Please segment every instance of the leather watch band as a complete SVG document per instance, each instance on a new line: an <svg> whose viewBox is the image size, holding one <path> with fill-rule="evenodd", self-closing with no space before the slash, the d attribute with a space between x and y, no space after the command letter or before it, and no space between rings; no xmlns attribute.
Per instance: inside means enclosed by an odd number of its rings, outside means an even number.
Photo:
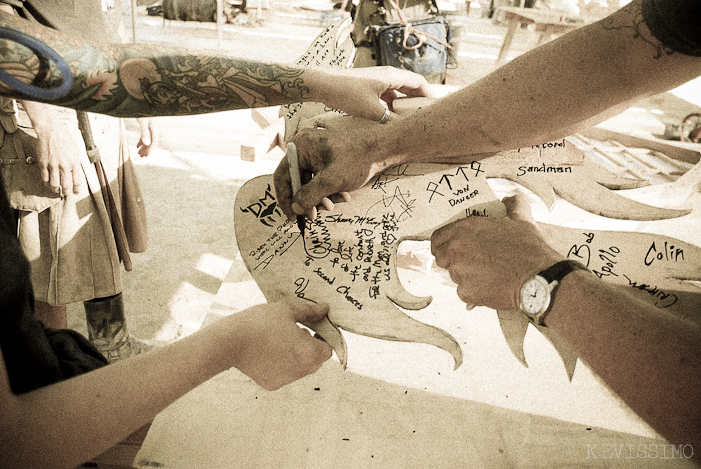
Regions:
<svg viewBox="0 0 701 469"><path fill-rule="evenodd" d="M577 270L584 270L588 271L587 267L579 262L572 260L565 260L556 263L550 267L541 271L536 274L536 278L540 277L550 285L550 290L547 309L534 315L524 312L531 322L540 327L547 327L544 322L545 318L552 308L553 304L554 296L561 280L567 275Z"/></svg>
<svg viewBox="0 0 701 469"><path fill-rule="evenodd" d="M579 270L588 270L586 266L577 261L571 260L563 260L536 274L542 277L550 283L554 281L560 282L565 276L574 271Z"/></svg>

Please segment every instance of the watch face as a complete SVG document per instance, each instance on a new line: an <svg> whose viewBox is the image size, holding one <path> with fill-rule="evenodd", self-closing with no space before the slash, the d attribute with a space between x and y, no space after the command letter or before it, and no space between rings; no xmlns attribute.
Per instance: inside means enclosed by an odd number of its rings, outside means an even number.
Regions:
<svg viewBox="0 0 701 469"><path fill-rule="evenodd" d="M520 305L521 310L525 313L532 315L540 313L546 310L550 302L550 290L548 282L543 278L539 276L534 276L526 281L522 286L519 297Z"/></svg>

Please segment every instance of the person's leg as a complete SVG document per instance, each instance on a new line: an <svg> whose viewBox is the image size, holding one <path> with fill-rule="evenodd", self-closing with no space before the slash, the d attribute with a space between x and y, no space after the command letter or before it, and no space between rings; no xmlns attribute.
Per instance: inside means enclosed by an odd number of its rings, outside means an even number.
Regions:
<svg viewBox="0 0 701 469"><path fill-rule="evenodd" d="M122 293L113 296L95 299L84 302L89 339L102 354L111 362L137 355L151 349L153 345L135 338L129 332L127 328Z"/></svg>
<svg viewBox="0 0 701 469"><path fill-rule="evenodd" d="M135 338L127 329L121 276L120 257L114 241L113 229L107 216L94 217L95 236L90 245L99 244L109 246L109 251L98 259L92 260L89 269L94 281L96 298L84 302L89 338L98 349L111 361L130 357L160 344L155 341L143 341ZM102 168L110 185L128 243L127 250L132 253L146 251L148 235L145 208L136 173L131 160L123 122L117 119L90 114L88 118L95 144L100 150ZM84 168L95 212L107 215L109 210L98 179L95 165L87 163ZM100 224L97 220L105 222Z"/></svg>
<svg viewBox="0 0 701 469"><path fill-rule="evenodd" d="M46 327L54 329L67 329L66 305L61 305L56 306L45 302L39 301L35 301L35 317L41 321Z"/></svg>

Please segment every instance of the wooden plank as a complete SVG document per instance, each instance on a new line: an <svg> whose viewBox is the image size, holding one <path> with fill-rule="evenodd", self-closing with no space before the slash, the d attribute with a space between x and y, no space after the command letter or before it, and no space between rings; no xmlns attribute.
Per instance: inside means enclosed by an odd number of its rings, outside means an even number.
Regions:
<svg viewBox="0 0 701 469"><path fill-rule="evenodd" d="M659 139L653 139L634 136L598 127L594 127L578 133L586 137L604 141L613 140L629 147L646 148L663 153L671 158L693 164L699 163L701 155L699 149L701 146L694 144L685 145L679 142L672 142Z"/></svg>
<svg viewBox="0 0 701 469"><path fill-rule="evenodd" d="M506 34L496 62L497 67L501 66L506 62L507 56L512 44L515 33L519 23L517 21L509 20L509 26Z"/></svg>
<svg viewBox="0 0 701 469"><path fill-rule="evenodd" d="M581 26L586 23L584 19L575 15L571 15L561 12L552 12L530 8L508 7L500 7L500 10L506 14L517 16L520 21L524 23L532 23L556 25L567 27L571 29Z"/></svg>
<svg viewBox="0 0 701 469"><path fill-rule="evenodd" d="M133 469L133 462L141 447L151 425L151 421L133 433L116 445L108 449L101 454L77 467L77 469L91 468L104 469Z"/></svg>

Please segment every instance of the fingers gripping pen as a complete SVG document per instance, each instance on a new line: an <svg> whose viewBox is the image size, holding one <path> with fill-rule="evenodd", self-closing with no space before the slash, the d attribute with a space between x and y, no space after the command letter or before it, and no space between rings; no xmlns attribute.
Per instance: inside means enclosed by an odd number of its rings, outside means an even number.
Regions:
<svg viewBox="0 0 701 469"><path fill-rule="evenodd" d="M292 187L293 197L295 196L301 187L301 178L299 166L298 154L294 143L288 143L287 158L291 181ZM297 215L297 224L303 237L304 236L305 228L305 221L303 215Z"/></svg>
<svg viewBox="0 0 701 469"><path fill-rule="evenodd" d="M59 99L68 94L72 88L73 84L73 78L72 73L68 64L61 56L47 45L33 37L18 31L8 28L0 27L0 38L8 39L21 45L26 47L36 54L40 59L52 61L57 67L62 75L63 81L59 87L53 88L43 88L22 82L9 74L0 67L0 81L9 87L31 98L47 101Z"/></svg>

